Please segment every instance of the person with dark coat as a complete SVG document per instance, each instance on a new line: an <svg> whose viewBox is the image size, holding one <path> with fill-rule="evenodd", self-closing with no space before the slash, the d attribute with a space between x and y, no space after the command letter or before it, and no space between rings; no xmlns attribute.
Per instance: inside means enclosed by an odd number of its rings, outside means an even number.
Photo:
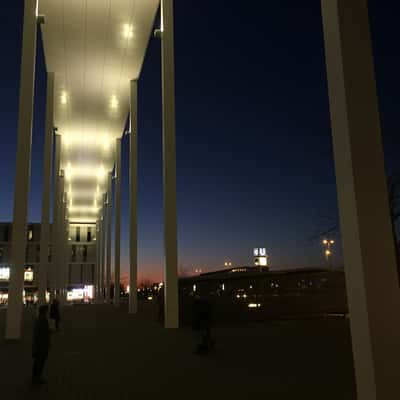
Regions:
<svg viewBox="0 0 400 400"><path fill-rule="evenodd" d="M162 323L164 320L164 289L162 286L159 290L157 297L157 301L158 313L157 320Z"/></svg>
<svg viewBox="0 0 400 400"><path fill-rule="evenodd" d="M195 294L193 302L193 329L195 333L196 343L196 348L195 350L196 354L204 354L210 351L214 346L214 341L211 336L211 330L212 316L213 310L212 303L206 299L201 297L199 294Z"/></svg>
<svg viewBox="0 0 400 400"><path fill-rule="evenodd" d="M41 384L45 382L42 379L42 373L48 354L50 346L51 338L51 334L50 330L47 316L48 312L48 305L43 305L39 307L39 313L34 325L32 351L33 360L32 381L33 384Z"/></svg>
<svg viewBox="0 0 400 400"><path fill-rule="evenodd" d="M59 303L58 299L54 299L50 307L50 319L54 320L55 326L56 331L59 331L60 327L59 328L60 320L60 314Z"/></svg>

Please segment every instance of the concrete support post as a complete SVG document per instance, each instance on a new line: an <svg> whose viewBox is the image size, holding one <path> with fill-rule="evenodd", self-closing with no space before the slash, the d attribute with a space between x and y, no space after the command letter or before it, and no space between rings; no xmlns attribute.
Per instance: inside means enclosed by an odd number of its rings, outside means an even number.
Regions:
<svg viewBox="0 0 400 400"><path fill-rule="evenodd" d="M98 281L100 262L101 262L100 257L101 236L100 231L100 220L97 220L96 223L96 262L94 270L93 282L94 288L94 296L96 302L98 299Z"/></svg>
<svg viewBox="0 0 400 400"><path fill-rule="evenodd" d="M137 119L137 81L131 81L130 117L130 198L130 272L129 285L130 289L129 296L129 313L137 313L138 309L137 286L137 240L138 236L137 227L137 201L138 179L137 174L138 154L137 143L138 145L137 133L138 128Z"/></svg>
<svg viewBox="0 0 400 400"><path fill-rule="evenodd" d="M176 171L175 94L174 49L173 0L161 0L162 74L163 126L163 165L164 205L164 227L165 261L164 271L165 281L165 328L178 328L179 322L178 288L177 229L176 194Z"/></svg>
<svg viewBox="0 0 400 400"><path fill-rule="evenodd" d="M108 225L107 220L108 220L107 203L107 195L105 192L103 195L103 212L102 235L102 258L101 281L101 301L104 302L105 294L105 280L107 264L106 252L107 242L107 229Z"/></svg>
<svg viewBox="0 0 400 400"><path fill-rule="evenodd" d="M25 0L24 13L21 68L17 148L13 219L11 253L11 268L5 337L7 339L19 339L21 335L21 324L23 301L24 269L27 228L28 205L30 181L31 148L35 74L37 26L37 0Z"/></svg>
<svg viewBox="0 0 400 400"><path fill-rule="evenodd" d="M58 235L59 226L60 192L60 168L61 150L61 146L62 138L60 134L55 134L54 141L55 139L55 155L53 175L53 183L54 187L53 200L53 222L51 232L51 241L52 245L51 258L51 262L50 285L52 293L54 294L57 288L57 265L58 261L57 258L58 256L57 251L59 238Z"/></svg>
<svg viewBox="0 0 400 400"><path fill-rule="evenodd" d="M99 225L99 261L97 277L97 302L101 302L101 297L102 289L101 282L103 263L103 245L104 247L103 238L103 215L100 216ZM103 212L102 210L101 213Z"/></svg>
<svg viewBox="0 0 400 400"><path fill-rule="evenodd" d="M121 226L121 137L116 140L116 165L115 172L116 170L115 189L115 255L114 253L115 261L115 268L114 291L114 305L119 307L120 297L120 248Z"/></svg>
<svg viewBox="0 0 400 400"><path fill-rule="evenodd" d="M107 210L107 255L106 278L106 302L110 304L110 295L111 289L110 291L111 281L111 257L112 235L112 172L110 172L108 176L108 196L107 203L108 201Z"/></svg>
<svg viewBox="0 0 400 400"><path fill-rule="evenodd" d="M400 357L400 347L398 342L400 335L400 304L398 280L388 200L376 89L367 6L367 0L322 0L322 9L324 29L335 164L348 300L349 306L354 360L358 398L364 400L386 400L400 397L400 371L398 364Z"/></svg>
<svg viewBox="0 0 400 400"><path fill-rule="evenodd" d="M68 213L69 203L70 199L66 191L65 196L65 200L64 227L63 234L64 248L64 272L63 276L64 290L65 301L67 298L67 288L70 283L69 265L71 256L69 241L68 239L69 237L69 217Z"/></svg>
<svg viewBox="0 0 400 400"><path fill-rule="evenodd" d="M46 114L45 136L44 149L43 174L42 197L42 212L40 240L40 263L39 272L38 295L38 300L40 306L46 303L47 278L49 246L50 238L50 216L51 174L53 147L54 110L54 84L55 74L51 72L47 74Z"/></svg>
<svg viewBox="0 0 400 400"><path fill-rule="evenodd" d="M67 298L68 271L67 269L68 265L67 260L67 251L68 247L67 238L67 210L66 195L64 191L62 202L62 220L60 234L60 250L61 254L60 265L60 296L62 304L66 304Z"/></svg>
<svg viewBox="0 0 400 400"><path fill-rule="evenodd" d="M56 286L57 294L61 302L63 302L64 275L65 259L65 247L64 239L65 217L64 189L65 185L64 171L62 169L58 178L59 182L59 208L57 212L58 223L57 224L57 234L55 254L55 264Z"/></svg>
<svg viewBox="0 0 400 400"><path fill-rule="evenodd" d="M64 172L65 171L61 170L59 178L59 185L60 193L58 217L59 222L58 227L58 239L56 252L57 256L56 274L57 276L57 289L59 293L61 297L63 285L64 259L64 235L63 235L65 223L65 210L64 197L65 183Z"/></svg>

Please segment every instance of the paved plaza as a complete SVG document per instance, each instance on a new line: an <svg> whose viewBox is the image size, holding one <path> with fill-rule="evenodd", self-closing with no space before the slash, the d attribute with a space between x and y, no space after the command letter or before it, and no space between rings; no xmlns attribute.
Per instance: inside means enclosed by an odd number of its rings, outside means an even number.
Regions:
<svg viewBox="0 0 400 400"><path fill-rule="evenodd" d="M108 306L67 306L63 311L64 320L61 332L53 335L53 344L45 373L49 384L39 388L30 386L32 311L26 309L24 317L24 339L19 342L0 341L1 373L1 397L5 399L65 399L72 400L113 399L117 400L134 399L137 395L155 398L249 399L253 396L265 395L267 399L316 399L355 400L355 392L348 320L330 319L255 323L243 325L217 325L214 330L217 346L214 352L207 356L196 356L193 352L193 338L191 330L187 327L176 330L166 330L155 321L156 311L154 304L144 304L137 316L127 315L125 305L116 310ZM4 309L0 313L2 333L4 330Z"/></svg>

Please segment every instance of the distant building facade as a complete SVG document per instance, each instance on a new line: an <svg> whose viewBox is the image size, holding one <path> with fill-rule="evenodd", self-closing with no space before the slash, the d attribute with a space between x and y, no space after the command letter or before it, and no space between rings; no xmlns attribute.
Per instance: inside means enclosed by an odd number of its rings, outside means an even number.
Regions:
<svg viewBox="0 0 400 400"><path fill-rule="evenodd" d="M68 287L72 290L94 285L96 258L96 224L70 224L69 230L68 247ZM25 298L28 300L36 299L36 295L38 284L37 278L40 267L40 245L41 223L30 223L27 227L27 241L25 255L25 278L24 282ZM7 299L10 266L11 260L12 223L2 222L0 225L0 303L5 303ZM52 259L52 226L50 226L50 238L48 258L48 276L51 280L52 272L56 266L51 265Z"/></svg>

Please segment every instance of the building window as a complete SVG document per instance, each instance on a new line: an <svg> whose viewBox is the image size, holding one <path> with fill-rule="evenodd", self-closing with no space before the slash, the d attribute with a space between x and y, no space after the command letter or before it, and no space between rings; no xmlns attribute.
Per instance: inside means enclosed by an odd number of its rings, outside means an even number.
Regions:
<svg viewBox="0 0 400 400"><path fill-rule="evenodd" d="M1 247L0 248L0 262L3 262L4 249Z"/></svg>
<svg viewBox="0 0 400 400"><path fill-rule="evenodd" d="M36 262L40 262L40 245L36 245L36 258L35 256Z"/></svg>
<svg viewBox="0 0 400 400"><path fill-rule="evenodd" d="M76 230L76 241L79 242L80 242L80 227L77 227Z"/></svg>
<svg viewBox="0 0 400 400"><path fill-rule="evenodd" d="M87 242L91 242L92 240L92 236L91 227L88 227L87 232Z"/></svg>
<svg viewBox="0 0 400 400"><path fill-rule="evenodd" d="M31 282L33 282L34 278L34 274L33 269L32 267L26 267L24 273L24 281Z"/></svg>

